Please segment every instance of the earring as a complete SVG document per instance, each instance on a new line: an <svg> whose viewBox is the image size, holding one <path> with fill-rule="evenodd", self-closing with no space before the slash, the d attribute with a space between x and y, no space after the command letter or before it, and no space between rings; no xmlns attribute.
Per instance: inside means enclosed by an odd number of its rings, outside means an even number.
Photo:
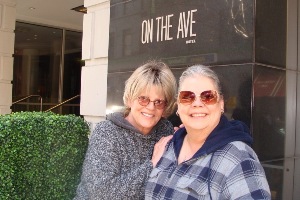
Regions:
<svg viewBox="0 0 300 200"><path fill-rule="evenodd" d="M224 114L224 109L221 109L221 114Z"/></svg>
<svg viewBox="0 0 300 200"><path fill-rule="evenodd" d="M178 110L177 109L176 114L178 117L179 115Z"/></svg>

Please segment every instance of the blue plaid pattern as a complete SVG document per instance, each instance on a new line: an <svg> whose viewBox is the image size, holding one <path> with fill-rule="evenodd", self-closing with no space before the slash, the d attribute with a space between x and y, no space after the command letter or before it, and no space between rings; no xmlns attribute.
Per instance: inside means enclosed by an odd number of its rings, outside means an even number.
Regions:
<svg viewBox="0 0 300 200"><path fill-rule="evenodd" d="M239 141L234 141L209 154L204 153L182 163L177 166L177 158L175 152L174 142L171 142L159 163L153 170L146 185L145 199L186 200L229 199L271 199L269 186L265 176L264 170L259 161L253 149L243 142Z"/></svg>

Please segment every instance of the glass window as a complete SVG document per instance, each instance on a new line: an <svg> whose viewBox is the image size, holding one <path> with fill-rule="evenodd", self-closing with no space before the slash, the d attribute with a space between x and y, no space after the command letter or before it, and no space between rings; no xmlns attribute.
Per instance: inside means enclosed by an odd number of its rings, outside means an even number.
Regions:
<svg viewBox="0 0 300 200"><path fill-rule="evenodd" d="M274 199L282 199L282 195L284 171L285 152L286 132L286 72L281 70L259 66L256 66L254 72L254 96L253 119L253 126L254 148L258 155L261 162L263 163L272 193Z"/></svg>
<svg viewBox="0 0 300 200"><path fill-rule="evenodd" d="M61 53L62 35L63 31L60 29L18 22L16 23L15 38L14 70L13 93L13 101L29 95L38 95L43 98L43 102L46 107L50 107L58 102L59 90L59 80L60 72L59 68L61 61ZM20 104L13 107L13 111L24 110L38 110L35 105L30 106L29 104L23 105Z"/></svg>
<svg viewBox="0 0 300 200"><path fill-rule="evenodd" d="M16 22L15 39L14 68L13 91L13 102L32 95L32 97L13 105L12 108L13 112L20 111L36 111L40 110L41 104L41 97L43 102L42 110L44 111L55 106L60 103L68 99L80 94L81 70L82 63L81 58L82 33L73 31L66 31L62 29L36 25L20 22ZM65 114L70 113L79 114L79 96L75 100L67 103L58 109L52 111ZM62 48L64 31L65 35L64 49ZM75 109L71 103L77 104ZM64 51L64 57L61 56Z"/></svg>
<svg viewBox="0 0 300 200"><path fill-rule="evenodd" d="M66 31L65 36L64 62L64 69L63 84L62 88L63 92L63 101L73 98L75 99L70 101L63 106L64 113L73 113L79 115L81 110L79 109L80 103L80 97L79 99L81 84L81 68L84 64L81 58L82 52L82 33L73 31Z"/></svg>

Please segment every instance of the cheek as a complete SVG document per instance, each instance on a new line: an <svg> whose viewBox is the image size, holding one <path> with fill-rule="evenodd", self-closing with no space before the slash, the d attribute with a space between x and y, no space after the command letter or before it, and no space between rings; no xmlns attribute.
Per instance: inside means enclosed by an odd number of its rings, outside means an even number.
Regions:
<svg viewBox="0 0 300 200"><path fill-rule="evenodd" d="M210 109L210 113L218 118L221 116L222 109L224 108L223 104L220 102L221 103L214 105L216 106L210 107L209 111Z"/></svg>
<svg viewBox="0 0 300 200"><path fill-rule="evenodd" d="M186 113L187 111L187 107L182 106L179 104L178 103L178 108L177 109L179 116L182 114Z"/></svg>
<svg viewBox="0 0 300 200"><path fill-rule="evenodd" d="M156 109L156 116L163 117L165 117L164 114L165 109L160 109L162 110Z"/></svg>
<svg viewBox="0 0 300 200"><path fill-rule="evenodd" d="M132 107L133 101L129 99L128 100L125 106L126 106L130 108Z"/></svg>

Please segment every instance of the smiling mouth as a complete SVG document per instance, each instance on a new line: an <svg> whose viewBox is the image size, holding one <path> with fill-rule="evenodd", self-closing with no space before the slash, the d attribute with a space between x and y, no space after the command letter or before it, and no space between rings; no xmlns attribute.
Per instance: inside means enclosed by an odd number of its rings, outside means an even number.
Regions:
<svg viewBox="0 0 300 200"><path fill-rule="evenodd" d="M203 117L207 115L208 114L200 113L194 113L196 114L191 114L192 117Z"/></svg>
<svg viewBox="0 0 300 200"><path fill-rule="evenodd" d="M149 114L142 112L142 116L143 115L147 117L154 117L154 115L150 114Z"/></svg>

